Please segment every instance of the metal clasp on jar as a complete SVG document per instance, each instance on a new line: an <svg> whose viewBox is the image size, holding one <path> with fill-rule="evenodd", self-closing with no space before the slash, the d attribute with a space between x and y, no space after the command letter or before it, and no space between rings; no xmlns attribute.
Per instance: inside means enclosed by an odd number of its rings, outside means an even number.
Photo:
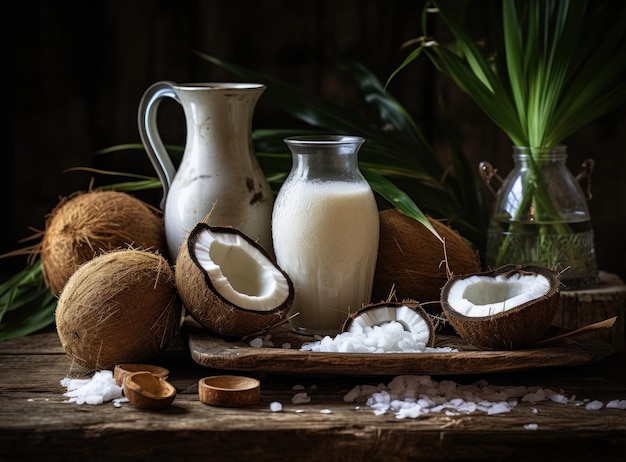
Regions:
<svg viewBox="0 0 626 462"><path fill-rule="evenodd" d="M581 172L575 177L583 190L586 200L592 200L592 175L595 164L595 160L591 158L587 158L581 165ZM503 184L504 180L498 173L497 169L493 167L491 163L487 161L481 161L479 164L479 172L484 182L492 194L496 195L496 191L492 186L492 180L494 179L499 182L498 188Z"/></svg>
<svg viewBox="0 0 626 462"><path fill-rule="evenodd" d="M581 171L576 177L576 179L582 187L585 182L586 184L583 190L585 194L585 200L592 200L592 194L591 190L592 184L591 179L594 167L595 167L595 160L588 157L581 165Z"/></svg>
<svg viewBox="0 0 626 462"><path fill-rule="evenodd" d="M498 188L502 185L504 181L502 177L498 174L498 170L492 166L491 162L485 161L481 161L479 164L479 172L484 182L492 194L496 195L496 191L492 186L491 181L495 178L499 183Z"/></svg>

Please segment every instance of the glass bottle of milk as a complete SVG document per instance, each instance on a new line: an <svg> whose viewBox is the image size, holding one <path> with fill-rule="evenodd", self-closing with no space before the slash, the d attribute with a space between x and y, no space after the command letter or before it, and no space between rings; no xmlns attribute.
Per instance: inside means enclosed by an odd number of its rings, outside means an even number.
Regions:
<svg viewBox="0 0 626 462"><path fill-rule="evenodd" d="M379 232L379 216L374 194L358 167L358 151L365 140L359 137L330 135L293 137L284 139L292 154L292 169L280 189L274 205L272 220L272 241L277 262L287 273L295 285L295 298L291 314L300 313L291 319L291 328L298 333L313 335L336 335L350 312L354 312L370 301L378 250Z"/></svg>

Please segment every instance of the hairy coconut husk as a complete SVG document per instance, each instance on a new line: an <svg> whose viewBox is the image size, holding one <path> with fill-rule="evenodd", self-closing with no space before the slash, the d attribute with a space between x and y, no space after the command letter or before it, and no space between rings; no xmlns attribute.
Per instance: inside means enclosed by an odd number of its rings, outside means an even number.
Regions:
<svg viewBox="0 0 626 462"><path fill-rule="evenodd" d="M265 332L285 321L294 297L294 286L287 274L278 266L273 258L257 243L237 229L230 227L210 226L202 221L194 227L181 246L175 265L175 275L178 292L186 309L194 320L208 331L226 338L243 338L259 333ZM195 248L200 235L205 232L238 236L254 251L257 258L264 259L271 263L284 278L288 292L284 301L276 306L269 306L263 311L248 309L239 306L232 300L227 299L220 295L209 275L198 259ZM242 264L237 270L242 273L250 270L251 265Z"/></svg>
<svg viewBox="0 0 626 462"><path fill-rule="evenodd" d="M437 302L434 307L429 305L427 309L431 314L442 313L438 304L441 288L449 278L448 270L453 274L466 274L480 271L480 262L476 251L454 230L442 222L429 218L430 223L445 241L445 254L443 243L421 223L395 209L388 209L380 212L380 237L377 262L373 284L372 301L387 300L393 291L397 300L414 299L423 302ZM445 261L447 255L447 266Z"/></svg>
<svg viewBox="0 0 626 462"><path fill-rule="evenodd" d="M90 370L110 369L118 364L140 363L154 357L168 346L178 332L182 314L182 305L176 291L173 272L167 260L159 254L144 250L124 249L103 253L80 266L69 279L60 295L56 312L56 322L57 332L64 350L77 364Z"/></svg>
<svg viewBox="0 0 626 462"><path fill-rule="evenodd" d="M504 350L512 350L524 348L532 345L542 339L551 325L560 305L560 281L557 274L550 269L534 266L510 264L500 267L494 270L475 274L470 274L452 277L442 288L441 301L444 313L458 334L470 344L483 349ZM512 304L503 311L490 315L477 317L462 314L454 308L454 301L450 299L450 292L455 284L477 276L487 281L498 278L497 284L503 284L509 279L535 275L545 277L549 284L549 288L543 294L523 303ZM497 293L504 293L501 289Z"/></svg>
<svg viewBox="0 0 626 462"><path fill-rule="evenodd" d="M46 218L45 229L41 244L40 253L44 283L54 294L58 295L69 278L79 266L103 251L126 247L140 248L157 251L165 255L166 245L163 220L156 210L135 197L123 192L99 190L93 190L83 193L79 193L67 198L63 198Z"/></svg>

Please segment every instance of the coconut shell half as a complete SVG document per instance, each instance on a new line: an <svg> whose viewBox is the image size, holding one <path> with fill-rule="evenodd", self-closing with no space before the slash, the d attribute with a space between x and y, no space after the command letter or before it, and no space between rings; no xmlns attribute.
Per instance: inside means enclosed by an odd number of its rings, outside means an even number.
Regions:
<svg viewBox="0 0 626 462"><path fill-rule="evenodd" d="M398 322L403 326L405 331L409 331L428 347L433 347L435 341L434 326L431 318L416 300L406 300L402 302L384 302L366 305L357 311L351 314L344 322L342 326L342 332L354 332L366 327L370 327L379 326L393 321Z"/></svg>
<svg viewBox="0 0 626 462"><path fill-rule="evenodd" d="M185 307L193 319L210 332L226 338L241 338L268 330L285 320L294 298L294 286L289 277L259 244L235 228L210 226L202 221L194 227L181 247L175 266L175 275L178 291Z"/></svg>
<svg viewBox="0 0 626 462"><path fill-rule="evenodd" d="M513 265L506 265L492 271L452 277L442 288L441 301L444 314L459 335L470 344L483 349L510 350L525 348L542 339L551 324L560 304L560 281L556 273L544 267Z"/></svg>

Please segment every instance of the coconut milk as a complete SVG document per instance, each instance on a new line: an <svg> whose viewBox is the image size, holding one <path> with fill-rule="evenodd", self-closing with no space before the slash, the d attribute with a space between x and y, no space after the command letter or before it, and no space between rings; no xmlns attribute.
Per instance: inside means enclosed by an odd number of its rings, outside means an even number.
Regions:
<svg viewBox="0 0 626 462"><path fill-rule="evenodd" d="M325 181L284 182L274 206L272 226L274 248L278 264L285 270L294 283L296 292L292 313L300 313L290 321L293 329L304 333L324 335L336 335L350 311L354 312L370 300L378 249L379 221L375 198L367 182Z"/></svg>

